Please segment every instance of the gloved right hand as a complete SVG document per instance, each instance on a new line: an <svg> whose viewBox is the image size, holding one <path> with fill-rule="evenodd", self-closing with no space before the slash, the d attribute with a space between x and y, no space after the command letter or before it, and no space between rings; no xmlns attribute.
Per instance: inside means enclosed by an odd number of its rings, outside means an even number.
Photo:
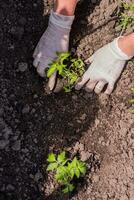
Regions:
<svg viewBox="0 0 134 200"><path fill-rule="evenodd" d="M56 52L64 52L68 51L69 42L69 38L72 22L73 24L74 16L65 16L60 14L54 13L56 12L51 11L48 28L42 36L34 52L33 56L34 60L33 64L37 69L38 74L42 77L46 76L45 75L45 69L50 66L49 65L56 57ZM49 89L51 90L54 88L56 76L56 71L50 78L48 84Z"/></svg>

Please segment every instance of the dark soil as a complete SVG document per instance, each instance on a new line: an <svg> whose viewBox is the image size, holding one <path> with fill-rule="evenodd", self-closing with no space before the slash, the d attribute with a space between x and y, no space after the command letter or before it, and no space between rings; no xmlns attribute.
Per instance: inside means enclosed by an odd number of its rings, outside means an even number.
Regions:
<svg viewBox="0 0 134 200"><path fill-rule="evenodd" d="M44 91L44 80L38 76L32 64L32 53L39 39L47 26L49 13L52 5L52 1L30 0L26 1L14 0L7 1L0 0L0 45L1 49L0 70L0 159L1 163L0 170L0 200L39 200L43 199L52 200L134 200L134 116L130 111L132 105L127 102L130 95L129 89L134 85L134 65L132 61L129 62L120 79L114 92L109 98L102 94L98 96L94 94L88 94L84 90L79 92L74 91L68 94L61 92L57 94L46 95ZM121 32L120 28L116 23L116 18L117 6L115 1L99 0L87 0L78 5L76 12L76 19L74 23L70 43L70 47L72 51L76 50L76 53L84 59L88 58L95 50L114 39ZM87 161L89 169L85 179L80 181L77 185L77 190L70 196L62 195L60 190L54 182L51 175L46 174L46 158L49 151L59 152L63 149L65 149L71 153L79 152L82 159ZM126 31L131 32L133 27Z"/></svg>

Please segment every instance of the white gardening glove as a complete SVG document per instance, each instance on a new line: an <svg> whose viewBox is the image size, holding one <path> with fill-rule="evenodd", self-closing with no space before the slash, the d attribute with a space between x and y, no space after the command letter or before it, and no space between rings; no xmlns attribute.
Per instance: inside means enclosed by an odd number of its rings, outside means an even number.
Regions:
<svg viewBox="0 0 134 200"><path fill-rule="evenodd" d="M126 55L118 46L118 39L120 38L116 38L114 41L106 45L95 52L88 60L91 64L88 69L84 74L81 81L77 83L76 87L74 87L78 90L81 89L84 84L85 86L85 90L88 92L95 91L95 93L99 94L103 89L106 84L107 84L107 87L105 91L106 94L111 94L112 90L113 91L115 83L119 77L125 65L126 61L133 57L131 57Z"/></svg>
<svg viewBox="0 0 134 200"><path fill-rule="evenodd" d="M41 38L34 52L33 56L34 60L33 65L37 68L37 72L38 72L40 76L44 77L45 73L45 69L48 67L52 60L56 58L56 52L64 52L68 51L69 42L69 38L71 26L73 22L74 18L74 16L66 16L58 14L52 11L51 12L49 20L49 24L47 29ZM50 78L49 81L48 85L50 90L52 90L55 84L56 74L55 72Z"/></svg>

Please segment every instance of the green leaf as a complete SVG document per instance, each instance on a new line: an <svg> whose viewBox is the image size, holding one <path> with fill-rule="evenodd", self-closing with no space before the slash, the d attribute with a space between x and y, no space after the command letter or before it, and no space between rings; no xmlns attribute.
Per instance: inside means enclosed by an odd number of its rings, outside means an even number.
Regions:
<svg viewBox="0 0 134 200"><path fill-rule="evenodd" d="M133 94L134 92L134 87L133 87L130 89Z"/></svg>
<svg viewBox="0 0 134 200"><path fill-rule="evenodd" d="M55 170L58 166L58 163L54 162L56 163L50 163L47 168L47 171L51 171Z"/></svg>
<svg viewBox="0 0 134 200"><path fill-rule="evenodd" d="M134 98L130 98L128 101L131 103L134 103Z"/></svg>
<svg viewBox="0 0 134 200"><path fill-rule="evenodd" d="M66 185L64 189L62 191L63 193L67 193L72 192L75 188L76 187L72 184L67 184L69 185Z"/></svg>
<svg viewBox="0 0 134 200"><path fill-rule="evenodd" d="M51 65L47 72L47 77L49 78L56 70L56 64L52 65Z"/></svg>
<svg viewBox="0 0 134 200"><path fill-rule="evenodd" d="M58 183L63 184L64 182L64 174L56 173L55 178L55 179Z"/></svg>
<svg viewBox="0 0 134 200"><path fill-rule="evenodd" d="M55 178L57 181L58 182L64 184L68 183L69 179L69 175L68 168L64 166L59 166L61 167L58 167L55 177Z"/></svg>
<svg viewBox="0 0 134 200"><path fill-rule="evenodd" d="M75 159L73 159L71 164L72 164L73 167L76 167L77 163L77 161L78 161L76 157L73 158Z"/></svg>
<svg viewBox="0 0 134 200"><path fill-rule="evenodd" d="M86 173L86 167L85 163L81 162L79 162L78 167L80 171L83 175Z"/></svg>
<svg viewBox="0 0 134 200"><path fill-rule="evenodd" d="M75 188L76 187L72 184L70 184L68 185L69 191L70 192L72 192Z"/></svg>
<svg viewBox="0 0 134 200"><path fill-rule="evenodd" d="M65 173L66 171L66 167L61 165L60 165L57 170L57 173Z"/></svg>
<svg viewBox="0 0 134 200"><path fill-rule="evenodd" d="M79 178L81 173L82 174L84 175L86 172L86 166L84 162L80 161L75 157L70 165L72 165L68 167L70 167L70 171L71 171L71 167L72 167L77 178Z"/></svg>
<svg viewBox="0 0 134 200"><path fill-rule="evenodd" d="M84 64L82 60L78 58L74 58L72 59L69 52L56 52L57 58L54 60L49 65L50 67L47 72L47 77L49 78L56 70L60 76L64 79L67 84L64 85L64 91L66 92L70 92L74 86L79 76L80 78L83 74L85 70L84 69Z"/></svg>
<svg viewBox="0 0 134 200"><path fill-rule="evenodd" d="M54 153L50 153L49 152L47 161L51 163L51 162L55 162L56 161L56 157Z"/></svg>
<svg viewBox="0 0 134 200"><path fill-rule="evenodd" d="M65 162L65 158L66 160L65 156L65 152L63 152L59 154L57 159L59 163L61 163Z"/></svg>
<svg viewBox="0 0 134 200"><path fill-rule="evenodd" d="M62 188L62 191L64 194L69 193L69 189L67 185L63 190Z"/></svg>
<svg viewBox="0 0 134 200"><path fill-rule="evenodd" d="M74 168L73 167L70 171L70 175L71 179L73 179L75 174Z"/></svg>
<svg viewBox="0 0 134 200"><path fill-rule="evenodd" d="M75 170L75 174L78 179L80 176L80 172L78 168L76 166Z"/></svg>
<svg viewBox="0 0 134 200"><path fill-rule="evenodd" d="M66 93L71 92L71 89L73 88L66 86L63 87L63 88Z"/></svg>
<svg viewBox="0 0 134 200"><path fill-rule="evenodd" d="M59 74L60 75L61 75L63 70L63 69L67 66L62 64L57 66L57 70Z"/></svg>
<svg viewBox="0 0 134 200"><path fill-rule="evenodd" d="M72 162L72 163L69 164L71 165L70 169L71 167L70 172L72 178L74 175L75 174L78 179L80 176L80 172L78 166L78 161L76 157L75 157Z"/></svg>
<svg viewBox="0 0 134 200"><path fill-rule="evenodd" d="M68 176L68 168L65 166L59 166L57 169L57 174L62 174L64 176Z"/></svg>
<svg viewBox="0 0 134 200"><path fill-rule="evenodd" d="M74 168L71 161L71 163L68 162L68 166L67 166L70 178L71 178L71 181L74 177L75 173Z"/></svg>
<svg viewBox="0 0 134 200"><path fill-rule="evenodd" d="M134 113L134 110L129 110L129 112Z"/></svg>
<svg viewBox="0 0 134 200"><path fill-rule="evenodd" d="M70 53L68 52L56 52L58 59L59 63L62 64L63 64L63 63L66 59L67 61L70 55Z"/></svg>

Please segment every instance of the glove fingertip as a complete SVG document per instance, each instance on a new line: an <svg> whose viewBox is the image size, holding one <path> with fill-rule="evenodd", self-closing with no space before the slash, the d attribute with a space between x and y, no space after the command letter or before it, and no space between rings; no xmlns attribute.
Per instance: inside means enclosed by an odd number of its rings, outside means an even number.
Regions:
<svg viewBox="0 0 134 200"><path fill-rule="evenodd" d="M38 67L39 61L35 58L33 62L33 66L37 68Z"/></svg>
<svg viewBox="0 0 134 200"><path fill-rule="evenodd" d="M112 92L114 88L114 85L108 85L108 86L105 92L104 93L108 95L110 95Z"/></svg>
<svg viewBox="0 0 134 200"><path fill-rule="evenodd" d="M56 72L54 72L51 77L50 77L48 82L48 86L51 92L54 88L56 79Z"/></svg>
<svg viewBox="0 0 134 200"><path fill-rule="evenodd" d="M76 90L80 90L86 83L89 79L90 78L86 72L85 73L82 78L81 81L78 82L75 87Z"/></svg>

